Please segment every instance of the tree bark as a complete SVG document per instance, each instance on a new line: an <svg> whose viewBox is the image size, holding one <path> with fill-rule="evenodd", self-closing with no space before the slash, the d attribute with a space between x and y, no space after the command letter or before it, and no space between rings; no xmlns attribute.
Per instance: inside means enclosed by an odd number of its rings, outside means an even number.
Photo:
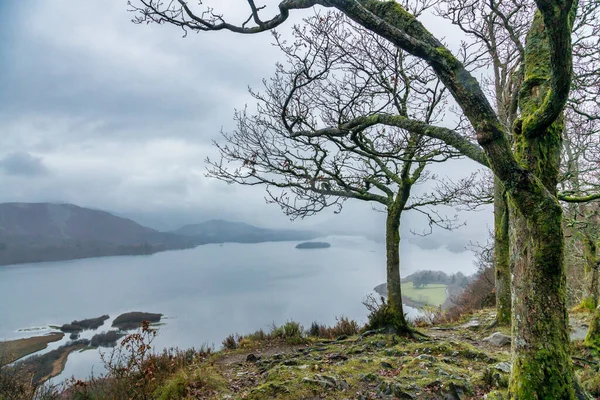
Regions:
<svg viewBox="0 0 600 400"><path fill-rule="evenodd" d="M600 304L596 309L589 328L588 332L584 341L584 344L587 346L592 347L600 351Z"/></svg>
<svg viewBox="0 0 600 400"><path fill-rule="evenodd" d="M534 135L528 134L525 128L515 134L515 157L520 164L535 175L553 200L544 204L520 204L517 193L509 192L511 248L513 261L512 268L512 351L513 363L509 390L511 399L574 399L576 384L570 355L568 321L566 302L566 278L564 266L564 243L562 223L562 209L556 198L557 180L564 125L563 118L561 116L541 134ZM540 13L538 11L528 34L525 61L525 79L519 100L523 120L530 118L538 111L549 89L550 55L547 31Z"/></svg>
<svg viewBox="0 0 600 400"><path fill-rule="evenodd" d="M499 325L511 325L511 296L510 267L509 214L508 205L504 188L501 182L495 177L494 188L494 223L495 227L494 234L494 252L496 304L497 314L496 320Z"/></svg>
<svg viewBox="0 0 600 400"><path fill-rule="evenodd" d="M590 235L586 233L583 240L585 264L584 276L585 282L585 293L580 305L581 308L586 308L594 311L598 305L598 272L600 260L597 259L597 247L596 243Z"/></svg>
<svg viewBox="0 0 600 400"><path fill-rule="evenodd" d="M399 252L400 238L400 221L402 209L395 204L391 204L388 208L386 222L386 270L388 298L388 305L395 319L394 328L398 333L405 333L410 331L403 312L400 272L400 256Z"/></svg>

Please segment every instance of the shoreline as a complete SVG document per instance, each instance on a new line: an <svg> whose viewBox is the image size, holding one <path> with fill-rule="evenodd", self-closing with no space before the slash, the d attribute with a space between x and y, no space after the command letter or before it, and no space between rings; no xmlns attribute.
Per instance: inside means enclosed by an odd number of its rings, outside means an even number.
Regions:
<svg viewBox="0 0 600 400"><path fill-rule="evenodd" d="M46 335L12 340L0 341L0 366L7 365L24 358L25 357L46 349L50 343L59 341L63 339L66 333L61 332L53 332Z"/></svg>

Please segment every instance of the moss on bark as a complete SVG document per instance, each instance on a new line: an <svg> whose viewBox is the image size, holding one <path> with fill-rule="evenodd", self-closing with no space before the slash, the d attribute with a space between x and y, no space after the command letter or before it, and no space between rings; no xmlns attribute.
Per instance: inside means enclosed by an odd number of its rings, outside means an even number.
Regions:
<svg viewBox="0 0 600 400"><path fill-rule="evenodd" d="M594 348L600 352L600 305L596 309L588 330L588 332L584 341L584 345Z"/></svg>
<svg viewBox="0 0 600 400"><path fill-rule="evenodd" d="M584 268L585 278L585 293L579 307L584 309L595 310L598 305L598 272L600 260L597 257L597 247L596 243L588 232L584 236L583 242L584 248L584 254L585 264Z"/></svg>
<svg viewBox="0 0 600 400"><path fill-rule="evenodd" d="M506 195L502 183L495 177L494 208L494 223L495 227L494 234L494 252L495 274L496 307L497 311L497 322L501 325L510 325L511 321L510 263L509 232L509 228L508 205L506 201Z"/></svg>
<svg viewBox="0 0 600 400"><path fill-rule="evenodd" d="M522 167L533 173L541 184L526 188L537 198L546 200L539 203L523 204L518 202L518 192L512 191L510 205L512 268L512 303L513 365L509 391L511 399L574 399L576 384L571 360L566 302L566 279L564 267L564 243L562 227L562 210L556 198L556 189L564 124L562 116L543 132L535 132L529 127L537 124L537 113L550 90L551 60L547 34L542 17L538 12L528 33L525 60L525 79L519 98L523 121L521 130L515 132L515 157Z"/></svg>

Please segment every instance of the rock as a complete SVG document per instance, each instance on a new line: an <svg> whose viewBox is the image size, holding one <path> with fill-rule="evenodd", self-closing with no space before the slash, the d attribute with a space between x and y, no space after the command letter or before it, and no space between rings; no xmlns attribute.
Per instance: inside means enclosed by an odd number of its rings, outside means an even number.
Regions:
<svg viewBox="0 0 600 400"><path fill-rule="evenodd" d="M423 361L437 362L437 358L428 354L422 354L418 356L415 359Z"/></svg>
<svg viewBox="0 0 600 400"><path fill-rule="evenodd" d="M348 357L344 355L339 353L334 353L336 354L331 354L328 358L329 360L334 361L344 361L348 360Z"/></svg>
<svg viewBox="0 0 600 400"><path fill-rule="evenodd" d="M504 346L511 343L511 337L503 334L499 332L496 332L482 340L496 346L500 346L498 347Z"/></svg>
<svg viewBox="0 0 600 400"><path fill-rule="evenodd" d="M494 369L507 373L510 373L511 371L511 367L512 367L511 363L507 362L501 362L493 366Z"/></svg>
<svg viewBox="0 0 600 400"><path fill-rule="evenodd" d="M396 384L392 385L392 393L395 399L406 400L412 400L416 398L413 395L408 392L404 390L400 384L396 383Z"/></svg>
<svg viewBox="0 0 600 400"><path fill-rule="evenodd" d="M246 358L246 362L257 362L260 358L255 355L251 353L252 354L248 354Z"/></svg>
<svg viewBox="0 0 600 400"><path fill-rule="evenodd" d="M361 354L365 352L365 349L360 347L354 347L347 351L347 354L353 355L357 354Z"/></svg>
<svg viewBox="0 0 600 400"><path fill-rule="evenodd" d="M479 321L475 319L472 320L460 326L461 328L473 330L477 330L481 325Z"/></svg>
<svg viewBox="0 0 600 400"><path fill-rule="evenodd" d="M409 400L416 399L416 397L404 390L402 386L398 383L386 382L382 382L377 388L380 395L385 396L393 396L394 399Z"/></svg>
<svg viewBox="0 0 600 400"><path fill-rule="evenodd" d="M380 380L380 378L376 375L372 373L367 373L369 374L360 374L359 377L363 382L374 382Z"/></svg>
<svg viewBox="0 0 600 400"><path fill-rule="evenodd" d="M451 382L449 385L450 392L446 394L446 399L449 400L461 400L466 397L465 396L465 392L468 392L467 387Z"/></svg>
<svg viewBox="0 0 600 400"><path fill-rule="evenodd" d="M319 385L325 388L333 389L337 388L343 390L349 389L349 384L345 380L341 379L341 380L331 376L326 375L322 375L316 374L313 379L306 377L301 380L305 382Z"/></svg>
<svg viewBox="0 0 600 400"><path fill-rule="evenodd" d="M335 388L335 385L334 385L330 382L323 380L317 379L313 379L306 377L302 379L303 382L308 383L309 383L321 386L325 388L329 388L331 389Z"/></svg>
<svg viewBox="0 0 600 400"><path fill-rule="evenodd" d="M392 364L386 361L381 361L381 363L380 363L383 368L389 369L393 369L393 368Z"/></svg>

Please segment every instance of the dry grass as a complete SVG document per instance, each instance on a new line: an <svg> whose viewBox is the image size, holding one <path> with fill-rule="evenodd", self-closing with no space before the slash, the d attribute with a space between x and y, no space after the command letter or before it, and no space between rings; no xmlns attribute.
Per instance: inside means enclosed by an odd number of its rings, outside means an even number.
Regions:
<svg viewBox="0 0 600 400"><path fill-rule="evenodd" d="M48 346L49 343L59 341L64 337L64 333L53 333L43 336L37 336L29 338L8 341L0 342L0 354L2 358L0 365L9 364L19 359L44 349Z"/></svg>

